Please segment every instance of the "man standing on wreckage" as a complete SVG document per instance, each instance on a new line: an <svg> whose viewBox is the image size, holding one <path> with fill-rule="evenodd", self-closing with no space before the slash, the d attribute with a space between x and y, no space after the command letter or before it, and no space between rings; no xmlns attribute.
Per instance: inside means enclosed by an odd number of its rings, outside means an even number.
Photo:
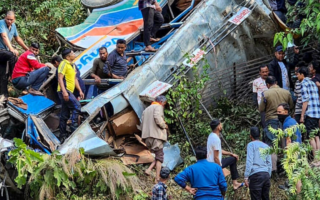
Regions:
<svg viewBox="0 0 320 200"><path fill-rule="evenodd" d="M57 88L59 99L60 97L62 107L61 108L60 121L59 126L60 132L60 136L59 138L62 144L65 139L69 136L66 131L67 120L68 120L70 116L71 111L71 124L70 128L72 133L78 126L78 117L81 110L81 106L78 100L73 94L75 87L79 92L80 98L83 99L84 95L82 91L77 78L76 77L76 64L72 63L75 58L75 53L70 49L65 49L62 53L63 61L59 64L58 71L58 90Z"/></svg>

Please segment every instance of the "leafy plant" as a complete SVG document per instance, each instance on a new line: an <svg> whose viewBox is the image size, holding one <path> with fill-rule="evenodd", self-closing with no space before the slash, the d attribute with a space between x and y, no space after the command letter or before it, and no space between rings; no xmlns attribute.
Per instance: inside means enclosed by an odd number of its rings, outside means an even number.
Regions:
<svg viewBox="0 0 320 200"><path fill-rule="evenodd" d="M21 0L17 1L0 1L0 9L3 18L5 16L5 12L9 10L14 10L16 14L16 23L20 37L22 37L26 43L26 45L34 41L40 42L42 52L45 51L44 55L52 55L57 44L55 34L55 29L59 27L72 26L81 23L85 19L86 15L85 9L82 5L80 0L71 0L67 1L57 0Z"/></svg>
<svg viewBox="0 0 320 200"><path fill-rule="evenodd" d="M25 186L25 194L26 198L31 197L37 199L50 199L54 198L63 199L76 199L79 197L88 196L95 198L102 194L110 199L119 199L121 195L130 195L139 189L140 181L131 170L115 159L110 159L92 160L84 156L84 150L80 148L80 151L75 150L65 155L61 155L56 151L51 155L38 153L28 148L26 144L20 139L15 138L14 141L17 148L9 152L10 157L9 161L17 167L18 175L15 180L19 189Z"/></svg>
<svg viewBox="0 0 320 200"><path fill-rule="evenodd" d="M274 47L278 42L282 44L285 50L289 42L293 42L293 35L299 36L298 35L305 37L300 41L306 45L311 42L319 41L320 37L320 5L319 1L313 0L298 0L295 5L289 7L287 15L288 21L294 24L297 22L301 24L298 27L294 27L283 32L276 33L274 39ZM301 19L301 23L300 22Z"/></svg>
<svg viewBox="0 0 320 200"><path fill-rule="evenodd" d="M284 157L281 162L288 178L290 188L288 194L291 199L298 199L309 200L320 199L320 179L318 175L320 171L319 167L311 167L308 161L308 155L311 151L311 147L307 141L302 144L296 142L290 143L285 149L279 148L279 142L284 138L289 137L293 137L297 128L303 133L306 133L305 126L302 124L289 127L284 131L280 129L273 129L271 126L269 129L276 137L271 148L265 151L261 152L265 154L278 153L283 153ZM295 187L300 181L302 185L300 194L297 191L297 187ZM316 151L316 160L319 160L320 156L320 151ZM317 129L312 132L318 131Z"/></svg>

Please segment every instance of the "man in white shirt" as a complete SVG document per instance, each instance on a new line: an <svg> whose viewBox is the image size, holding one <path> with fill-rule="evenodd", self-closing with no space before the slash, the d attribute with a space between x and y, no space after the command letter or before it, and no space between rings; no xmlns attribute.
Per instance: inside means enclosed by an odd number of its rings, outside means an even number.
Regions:
<svg viewBox="0 0 320 200"><path fill-rule="evenodd" d="M207 159L209 162L213 162L219 165L223 168L230 166L233 187L235 191L236 190L244 186L244 183L239 183L237 180L238 176L239 177L237 169L237 160L239 159L238 155L222 150L221 145L221 141L219 137L221 132L222 132L222 125L221 123L217 118L210 123L210 125L212 132L209 136L208 138L207 145L207 150L208 152ZM231 157L223 158L222 158L222 155L228 155Z"/></svg>
<svg viewBox="0 0 320 200"><path fill-rule="evenodd" d="M258 109L260 104L262 93L263 92L269 89L267 88L265 80L268 76L269 72L269 69L267 65L261 65L259 68L259 73L260 77L254 80L253 83L253 100ZM262 112L260 113L261 117L261 124L264 129L266 127L265 120L265 112Z"/></svg>

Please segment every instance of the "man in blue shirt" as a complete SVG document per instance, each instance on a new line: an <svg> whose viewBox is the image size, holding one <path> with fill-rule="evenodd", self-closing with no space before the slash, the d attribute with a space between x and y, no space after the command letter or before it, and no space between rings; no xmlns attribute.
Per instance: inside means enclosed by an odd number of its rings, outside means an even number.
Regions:
<svg viewBox="0 0 320 200"><path fill-rule="evenodd" d="M287 103L283 103L279 105L277 109L277 113L279 121L282 123L282 128L285 132L286 130L286 129L296 125L298 125L298 124L295 119L292 118L289 114L289 106ZM295 135L291 138L289 136L286 140L286 145L287 145L292 142L297 142L301 144L302 142L300 129L299 131L298 127L295 131Z"/></svg>
<svg viewBox="0 0 320 200"><path fill-rule="evenodd" d="M127 59L125 51L126 47L126 41L122 39L119 39L117 40L116 49L111 52L108 57L103 69L103 72L109 75L110 78L117 79L123 79L126 77L127 73L127 67L128 69L127 63Z"/></svg>
<svg viewBox="0 0 320 200"><path fill-rule="evenodd" d="M297 75L298 79L301 83L301 88L302 106L302 110L301 114L300 123L304 123L306 127L307 133L307 139L309 139L310 133L316 129L319 128L320 110L320 103L319 99L318 88L314 82L309 78L308 77L308 71L309 71L306 67L302 67L297 71ZM315 151L319 149L320 145L319 138L319 132L315 133L315 140L314 138L310 139L310 144L312 148L313 155L315 156Z"/></svg>
<svg viewBox="0 0 320 200"><path fill-rule="evenodd" d="M271 155L262 156L260 152L261 149L266 149L270 147L268 145L260 141L260 131L258 127L251 127L250 132L250 137L252 141L248 144L247 149L246 169L244 174L246 187L249 187L250 191L251 200L269 200L270 182L272 167Z"/></svg>
<svg viewBox="0 0 320 200"><path fill-rule="evenodd" d="M20 55L18 51L12 47L11 41L14 36L16 42L25 50L27 51L28 47L24 44L23 40L19 37L16 27L15 23L15 15L13 11L8 11L5 18L6 19L0 20L0 36L1 34L0 41L0 94L2 94L6 97L8 97L8 91L7 87L8 81L8 77L11 76L14 67L17 60L17 56ZM7 66L9 67L7 70Z"/></svg>
<svg viewBox="0 0 320 200"><path fill-rule="evenodd" d="M195 151L196 153L197 163L190 166L185 169L174 178L175 182L183 188L187 190L190 194L194 195L194 199L198 200L221 199L225 196L225 193L227 189L227 183L224 176L221 166L217 164L212 162L208 162L206 158L207 156L207 149L204 147L198 147ZM191 187L185 183L190 181Z"/></svg>

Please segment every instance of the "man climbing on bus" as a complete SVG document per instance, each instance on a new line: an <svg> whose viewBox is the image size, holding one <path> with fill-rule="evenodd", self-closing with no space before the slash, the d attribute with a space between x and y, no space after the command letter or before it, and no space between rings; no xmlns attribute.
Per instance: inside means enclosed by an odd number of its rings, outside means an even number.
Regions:
<svg viewBox="0 0 320 200"><path fill-rule="evenodd" d="M164 19L161 13L162 9L161 7L156 0L139 0L139 9L141 12L143 17L144 25L143 41L145 45L145 51L150 52L155 52L156 50L151 46L151 42L157 42L161 39L157 38L156 39L156 34L159 29L163 23Z"/></svg>

